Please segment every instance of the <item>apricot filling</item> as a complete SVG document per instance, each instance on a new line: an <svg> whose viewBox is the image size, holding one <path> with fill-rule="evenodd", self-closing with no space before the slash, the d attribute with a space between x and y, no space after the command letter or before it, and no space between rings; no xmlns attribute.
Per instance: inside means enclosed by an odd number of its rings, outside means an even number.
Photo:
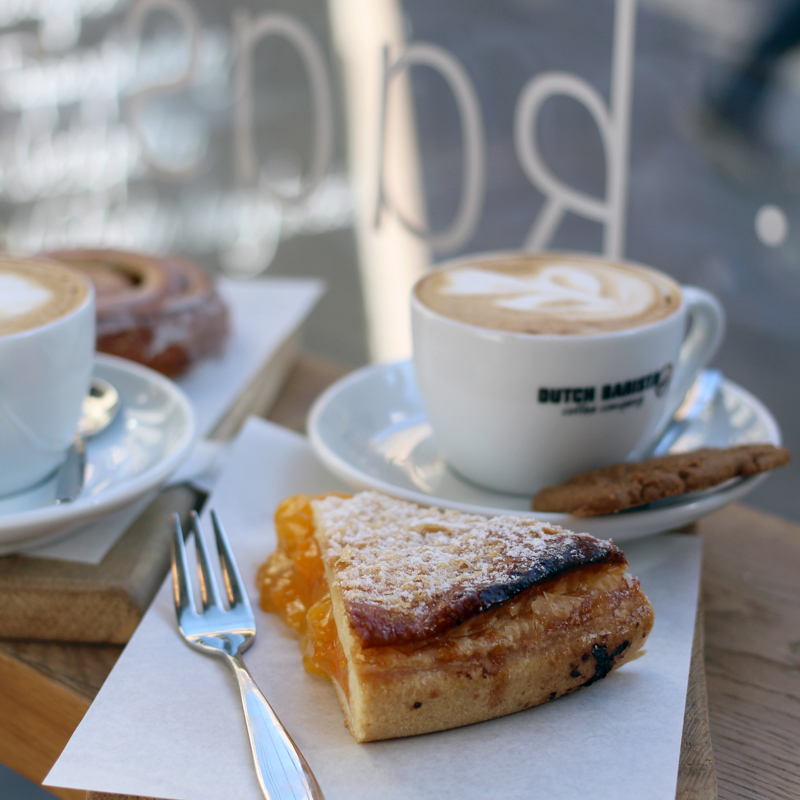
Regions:
<svg viewBox="0 0 800 800"><path fill-rule="evenodd" d="M336 680L347 694L347 667L332 612L330 595L319 547L315 538L311 501L325 496L297 495L288 498L280 504L275 514L275 526L278 543L277 549L259 569L257 575L261 608L268 612L276 613L299 634L304 668L310 673ZM340 493L330 493L339 496L347 496Z"/></svg>

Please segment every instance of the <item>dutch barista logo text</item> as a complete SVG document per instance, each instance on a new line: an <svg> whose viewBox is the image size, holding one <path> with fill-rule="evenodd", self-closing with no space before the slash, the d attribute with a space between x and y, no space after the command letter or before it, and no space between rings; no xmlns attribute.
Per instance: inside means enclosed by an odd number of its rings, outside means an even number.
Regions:
<svg viewBox="0 0 800 800"><path fill-rule="evenodd" d="M601 386L563 387L554 388L540 387L538 391L538 403L567 406L562 410L563 414L582 413L593 413L598 409L594 404L596 400L602 401L601 412L641 405L647 391L652 390L656 397L661 397L666 391L671 381L673 365L669 363L658 370L636 378L622 381L605 383Z"/></svg>

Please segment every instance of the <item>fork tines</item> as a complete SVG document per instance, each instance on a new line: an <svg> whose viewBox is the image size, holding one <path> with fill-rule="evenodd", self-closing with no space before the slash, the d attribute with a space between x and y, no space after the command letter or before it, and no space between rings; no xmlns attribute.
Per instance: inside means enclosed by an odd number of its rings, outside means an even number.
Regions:
<svg viewBox="0 0 800 800"><path fill-rule="evenodd" d="M231 610L238 608L251 611L249 600L236 562L223 527L215 511L210 512L226 595ZM179 517L176 513L174 517L172 572L175 604L179 614L197 613L185 545L185 540ZM190 533L194 534L202 606L204 611L213 607L224 611L216 579L209 562L208 550L205 543L197 514L192 510L191 515Z"/></svg>
<svg viewBox="0 0 800 800"><path fill-rule="evenodd" d="M250 674L241 657L242 652L253 642L256 632L256 623L241 576L219 518L212 510L211 516L229 608L223 607L217 582L212 570L197 515L192 513L189 531L194 533L202 606L202 611L196 608L188 565L184 536L178 516L174 518L172 573L178 625L185 641L195 649L224 658L236 673L251 749L261 792L267 800L323 800L323 795L309 766Z"/></svg>

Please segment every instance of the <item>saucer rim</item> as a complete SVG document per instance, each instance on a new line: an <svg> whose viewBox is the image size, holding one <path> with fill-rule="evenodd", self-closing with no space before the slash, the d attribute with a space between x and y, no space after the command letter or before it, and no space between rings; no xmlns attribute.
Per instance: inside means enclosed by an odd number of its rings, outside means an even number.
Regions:
<svg viewBox="0 0 800 800"><path fill-rule="evenodd" d="M409 501L429 505L436 505L469 513L498 515L510 514L528 517L575 530L591 527L604 527L624 519L624 530L613 533L616 540L630 539L662 532L690 523L740 498L754 489L769 477L769 472L743 478L700 496L696 493L685 501L676 501L668 506L627 510L624 515L616 514L580 517L571 514L525 510L471 504L401 487L358 469L330 448L320 430L320 421L333 399L355 384L362 383L374 374L402 369L409 370L413 380L413 362L409 359L367 365L344 377L330 386L312 405L307 420L308 437L314 451L323 464L347 484L359 490L375 490ZM756 396L727 378L723 378L723 387L737 396L752 409L767 430L767 442L780 446L782 439L779 425L770 411ZM637 525L630 518L642 520L641 532L632 534L629 529ZM462 477L456 476L458 480L469 485ZM519 499L521 495L508 495Z"/></svg>
<svg viewBox="0 0 800 800"><path fill-rule="evenodd" d="M154 370L123 358L97 353L92 374L106 379L113 383L113 372L118 371L133 377L144 387L155 385L177 405L184 424L183 434L169 455L139 474L100 491L95 495L79 498L68 504L44 506L8 514L0 513L0 552L11 552L20 546L33 546L52 534L60 536L75 527L105 513L114 511L136 500L164 483L184 460L196 438L196 427L191 403L183 391L173 382ZM26 491L34 491L34 486Z"/></svg>

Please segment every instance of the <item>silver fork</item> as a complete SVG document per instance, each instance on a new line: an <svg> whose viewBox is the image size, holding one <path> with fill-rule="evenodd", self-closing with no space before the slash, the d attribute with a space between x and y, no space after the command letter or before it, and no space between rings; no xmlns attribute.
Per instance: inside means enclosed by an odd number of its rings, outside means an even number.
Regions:
<svg viewBox="0 0 800 800"><path fill-rule="evenodd" d="M223 578L230 609L226 610L222 604L215 577L209 565L208 555L197 516L192 511L191 528L195 538L201 598L203 610L200 614L196 609L180 520L176 513L172 546L172 572L176 612L180 629L186 641L192 646L205 652L223 657L233 669L238 682L254 762L261 790L266 800L323 800L323 794L308 764L249 673L240 655L253 642L256 630L254 615L237 566L222 526L215 512L211 510L211 515Z"/></svg>

